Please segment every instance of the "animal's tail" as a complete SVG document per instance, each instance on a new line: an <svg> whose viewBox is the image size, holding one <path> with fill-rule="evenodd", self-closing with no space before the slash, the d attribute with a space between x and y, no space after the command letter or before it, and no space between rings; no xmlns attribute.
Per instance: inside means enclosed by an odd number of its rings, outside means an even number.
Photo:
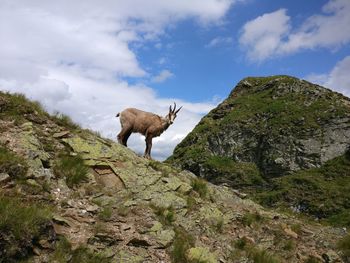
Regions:
<svg viewBox="0 0 350 263"><path fill-rule="evenodd" d="M120 115L120 113L117 113L116 117L119 117Z"/></svg>

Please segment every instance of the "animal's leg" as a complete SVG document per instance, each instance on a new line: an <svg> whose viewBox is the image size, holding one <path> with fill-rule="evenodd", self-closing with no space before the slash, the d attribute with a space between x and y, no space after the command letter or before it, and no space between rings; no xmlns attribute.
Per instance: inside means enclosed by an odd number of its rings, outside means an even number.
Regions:
<svg viewBox="0 0 350 263"><path fill-rule="evenodd" d="M132 132L132 131L130 128L124 135L123 142L122 140L123 144L123 145L127 146L127 141L130 136Z"/></svg>
<svg viewBox="0 0 350 263"><path fill-rule="evenodd" d="M144 155L145 158L150 159L151 159L151 155L152 141L152 137L150 136L146 136L146 147Z"/></svg>
<svg viewBox="0 0 350 263"><path fill-rule="evenodd" d="M126 146L127 146L126 144L127 138L125 141L125 138L128 133L131 129L128 127L122 127L122 129L120 133L118 134L117 139L118 137L118 142L123 145ZM130 136L129 134L128 138Z"/></svg>

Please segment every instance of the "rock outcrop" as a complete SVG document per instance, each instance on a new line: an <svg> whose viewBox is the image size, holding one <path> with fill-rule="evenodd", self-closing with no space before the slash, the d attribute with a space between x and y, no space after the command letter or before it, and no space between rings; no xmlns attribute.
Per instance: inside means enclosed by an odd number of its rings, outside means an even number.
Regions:
<svg viewBox="0 0 350 263"><path fill-rule="evenodd" d="M309 224L299 219L266 209L226 186L216 186L200 179L190 172L179 170L171 166L139 157L127 148L74 125L66 116L49 116L36 104L32 104L20 96L0 93L0 169L1 173L0 190L0 262L15 262L25 259L35 262L211 262L247 262L258 259L270 262L304 262L310 259L320 259L331 256L332 260L327 262L345 262L346 255L336 248L337 241L347 235L345 230L315 223Z"/></svg>
<svg viewBox="0 0 350 263"><path fill-rule="evenodd" d="M246 78L239 82L227 99L205 116L190 134L175 148L174 154L166 161L182 169L186 169L216 184L226 184L236 189L240 189L252 194L269 192L277 189L279 194L263 202L271 204L283 199L294 209L307 212L321 218L344 212L343 208L348 209L347 200L350 196L344 188L344 182L350 183L346 170L350 171L348 159L346 154L350 146L350 99L333 91L297 78L286 76L276 76L272 77ZM324 166L328 167L332 166L334 170L338 169L339 162L333 160L342 156L345 162L337 175L332 176L332 181L326 175L330 171L325 171ZM304 174L301 179L290 183L289 176L305 170L310 171L309 175ZM338 200L333 208L325 209L325 202L326 198ZM311 182L305 183L305 178L309 178ZM318 177L321 168L323 175Z"/></svg>
<svg viewBox="0 0 350 263"><path fill-rule="evenodd" d="M255 164L264 177L279 177L303 169L319 167L327 161L345 153L350 145L350 99L324 88L296 78L284 76L261 78L247 78L238 83L227 99L203 118L193 131L177 146L170 160L184 168L188 169L203 177L209 177L203 164L205 160L213 156L227 158L239 162L247 162Z"/></svg>

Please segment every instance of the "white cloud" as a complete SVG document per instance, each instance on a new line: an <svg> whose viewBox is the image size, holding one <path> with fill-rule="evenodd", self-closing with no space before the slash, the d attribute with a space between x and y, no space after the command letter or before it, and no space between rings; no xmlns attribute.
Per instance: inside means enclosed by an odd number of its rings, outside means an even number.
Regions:
<svg viewBox="0 0 350 263"><path fill-rule="evenodd" d="M248 59L255 61L262 61L271 57L284 55L294 53L304 49L313 49L321 47L335 49L350 42L350 31L347 26L350 24L350 1L346 0L330 0L327 4L323 6L323 14L314 15L306 19L302 25L298 28L292 28L291 23L291 18L286 13L286 9L281 9L274 12L265 14L255 19L248 22L243 26L240 38L240 43L247 51Z"/></svg>
<svg viewBox="0 0 350 263"><path fill-rule="evenodd" d="M240 38L240 43L248 49L248 57L252 60L262 60L275 53L278 48L281 44L282 36L283 38L290 29L289 22L290 18L286 14L286 9L281 9L272 13L265 14L245 24L243 28L243 32Z"/></svg>
<svg viewBox="0 0 350 263"><path fill-rule="evenodd" d="M141 85L131 85L123 80L123 76L134 77L141 77L149 74L141 67L134 50L130 49L130 44L143 44L150 40L159 42L163 33L172 25L178 21L186 19L193 19L201 25L207 25L211 23L219 23L235 0L182 0L174 1L152 0L147 1L141 0L99 1L95 0L77 1L53 1L37 0L33 1L3 0L0 4L0 37L1 41L0 58L0 90L25 93L30 98L41 101L50 112L57 110L69 115L83 126L99 131L105 136L114 139L119 131L119 121L115 117L116 113L127 107L135 107L165 115L170 104L175 101L184 107L179 114L175 124L156 141L153 147L153 157L162 159L170 154L177 143L190 131L203 115L215 106L215 102L192 103L172 98L161 98L149 87ZM133 135L129 144L135 151L144 152L144 142L137 135ZM165 79L173 74L169 71L163 71L159 80Z"/></svg>
<svg viewBox="0 0 350 263"><path fill-rule="evenodd" d="M341 93L350 98L350 73L349 75L350 69L350 56L347 56L342 60L338 62L335 66L329 73L321 74L311 74L304 78L312 82L317 83L321 85L329 88L333 90Z"/></svg>
<svg viewBox="0 0 350 263"><path fill-rule="evenodd" d="M160 83L165 81L170 78L174 77L174 75L171 71L167 70L162 70L158 75L153 77L152 80L152 82L156 83Z"/></svg>
<svg viewBox="0 0 350 263"><path fill-rule="evenodd" d="M213 39L205 46L208 48L217 47L215 46L224 45L229 45L233 43L233 38L229 37L217 37Z"/></svg>

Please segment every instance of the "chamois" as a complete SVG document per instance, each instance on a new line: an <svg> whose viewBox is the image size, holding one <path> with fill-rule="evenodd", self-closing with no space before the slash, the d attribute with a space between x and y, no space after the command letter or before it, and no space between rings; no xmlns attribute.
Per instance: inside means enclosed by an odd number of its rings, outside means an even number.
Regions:
<svg viewBox="0 0 350 263"><path fill-rule="evenodd" d="M140 133L145 136L146 146L144 157L151 160L151 156L152 140L153 138L161 135L174 121L178 113L182 107L176 110L176 104L174 101L174 108L170 105L169 109L169 113L164 117L157 115L153 113L147 112L133 108L128 108L117 114L116 117L120 117L121 130L117 137L120 144L127 146L127 141L131 133Z"/></svg>

